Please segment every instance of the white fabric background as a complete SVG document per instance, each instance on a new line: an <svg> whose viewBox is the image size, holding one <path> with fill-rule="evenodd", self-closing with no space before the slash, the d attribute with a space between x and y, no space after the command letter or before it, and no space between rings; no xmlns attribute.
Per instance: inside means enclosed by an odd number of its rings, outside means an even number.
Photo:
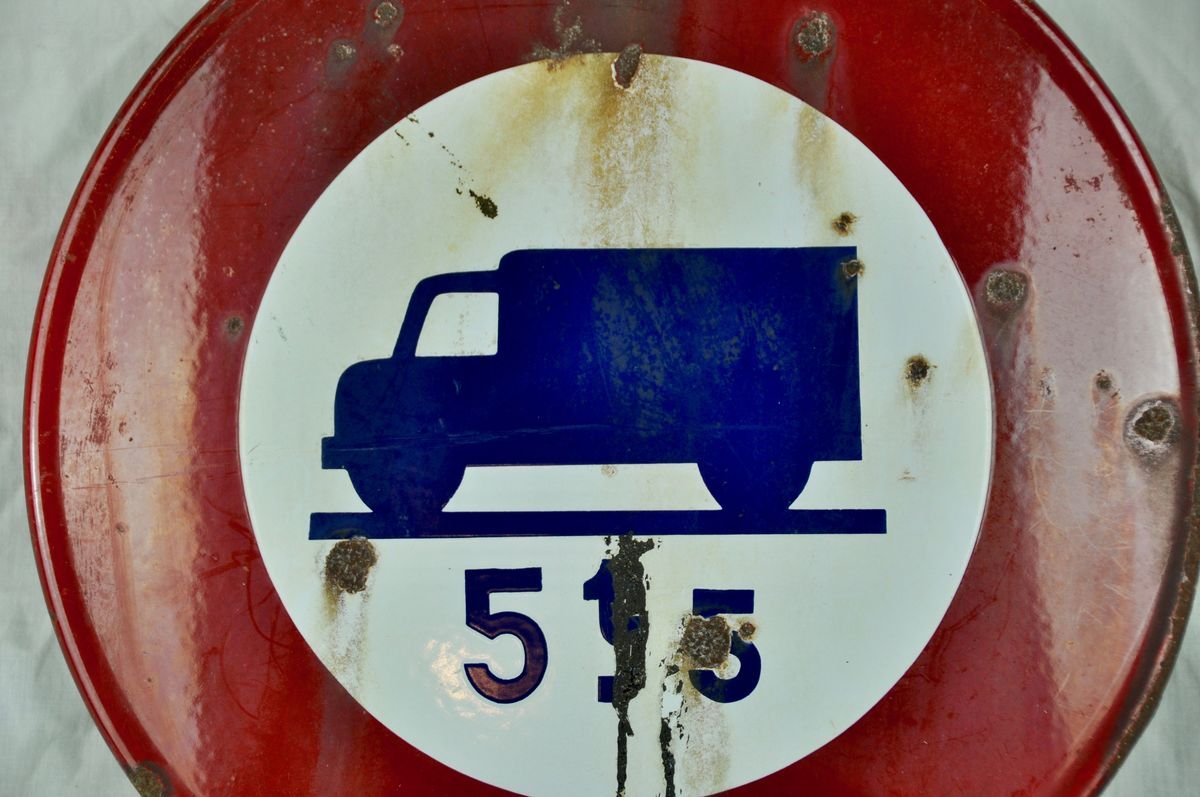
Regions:
<svg viewBox="0 0 1200 797"><path fill-rule="evenodd" d="M25 359L36 299L55 234L72 193L100 136L142 72L201 4L198 0L107 0L85 4L0 0L0 537L3 553L0 557L0 795L130 795L134 793L90 720L56 643L37 578L28 531L22 485L21 430ZM1200 0L1043 0L1043 5L1089 57L1134 122L1171 191L1194 253L1200 248ZM1200 633L1193 628L1155 719L1108 791L1109 797L1163 797L1200 792Z"/></svg>

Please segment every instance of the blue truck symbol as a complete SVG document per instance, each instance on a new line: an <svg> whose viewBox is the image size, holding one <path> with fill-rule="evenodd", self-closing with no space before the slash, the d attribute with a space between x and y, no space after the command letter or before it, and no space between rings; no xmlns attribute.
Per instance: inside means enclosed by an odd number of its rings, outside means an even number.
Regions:
<svg viewBox="0 0 1200 797"><path fill-rule="evenodd" d="M852 247L795 248L523 250L504 255L497 270L434 275L421 281L412 294L392 357L352 364L341 376L336 390L333 435L323 440L322 467L345 470L363 502L387 522L411 528L436 525L468 466L695 463L723 513L782 512L803 491L814 462L861 459L856 271L845 264L856 256ZM497 352L482 356L417 357L417 343L433 300L444 293L498 295Z"/></svg>

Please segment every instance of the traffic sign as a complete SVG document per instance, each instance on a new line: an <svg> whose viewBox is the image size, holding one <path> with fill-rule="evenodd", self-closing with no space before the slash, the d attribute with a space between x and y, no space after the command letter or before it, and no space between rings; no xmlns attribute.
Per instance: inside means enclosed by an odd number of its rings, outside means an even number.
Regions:
<svg viewBox="0 0 1200 797"><path fill-rule="evenodd" d="M991 463L992 405L982 340L968 292L929 219L902 185L859 141L802 101L738 72L695 61L642 54L626 82L613 79L616 53L496 72L437 98L385 131L342 171L301 222L272 275L252 330L241 385L239 448L252 527L272 582L309 646L355 699L399 737L456 770L515 792L540 794L706 793L747 783L795 762L847 729L895 684L932 636L959 585L983 515ZM364 576L350 590L329 582L351 550Z"/></svg>
<svg viewBox="0 0 1200 797"><path fill-rule="evenodd" d="M613 9L590 3L459 11L386 1L328 6L302 20L269 5L214 7L187 29L118 120L70 213L48 282L30 367L30 496L47 588L68 655L105 732L140 788L189 793L333 793L510 789L530 793L706 793L728 789L887 793L1089 790L1106 776L1144 717L1178 635L1166 622L1187 605L1195 359L1183 249L1145 162L1103 93L1039 15L1009 3L924 10L844 2L832 8Z"/></svg>

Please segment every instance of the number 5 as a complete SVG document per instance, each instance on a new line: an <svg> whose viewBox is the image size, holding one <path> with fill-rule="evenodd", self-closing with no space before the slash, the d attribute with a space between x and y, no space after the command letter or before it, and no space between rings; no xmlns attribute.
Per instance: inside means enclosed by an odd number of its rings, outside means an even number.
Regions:
<svg viewBox="0 0 1200 797"><path fill-rule="evenodd" d="M737 702L748 696L757 686L761 673L761 657L756 647L751 643L744 641L736 629L731 631L730 654L739 659L741 667L736 675L729 679L722 679L710 670L691 670L688 674L693 687L711 700L721 703ZM724 590L694 589L693 594L693 613L707 619L719 614L751 614L754 609L754 590Z"/></svg>
<svg viewBox="0 0 1200 797"><path fill-rule="evenodd" d="M508 569L465 570L465 612L467 625L490 639L509 634L517 637L523 645L524 655L522 671L517 677L510 679L497 678L485 663L465 663L464 668L468 681L479 694L494 702L507 704L523 700L538 687L546 672L548 660L546 640L542 631L530 617L516 612L500 612L493 614L490 609L490 594L501 592L540 592L542 588L542 568Z"/></svg>

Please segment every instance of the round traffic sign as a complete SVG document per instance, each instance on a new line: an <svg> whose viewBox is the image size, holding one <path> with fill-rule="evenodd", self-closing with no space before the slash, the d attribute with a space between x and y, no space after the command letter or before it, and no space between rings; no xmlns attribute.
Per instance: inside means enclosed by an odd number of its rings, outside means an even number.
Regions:
<svg viewBox="0 0 1200 797"><path fill-rule="evenodd" d="M239 453L251 524L272 585L313 652L359 703L398 736L458 771L523 793L703 793L755 780L798 760L850 727L896 683L930 639L958 587L982 518L991 463L992 407L983 344L967 290L924 211L868 149L809 105L744 74L697 61L637 53L624 81L615 75L616 54L580 54L550 69L538 62L497 72L440 96L387 130L334 179L285 246L256 314L239 390Z"/></svg>
<svg viewBox="0 0 1200 797"><path fill-rule="evenodd" d="M137 779L182 793L373 793L397 788L641 794L812 789L827 794L1086 790L1103 780L1138 724L1173 642L1188 558L1189 479L1195 452L1193 337L1182 250L1147 166L1107 99L1039 15L1005 2L926 11L843 2L818 11L781 2L757 9L612 9L594 3L452 12L382 0L298 18L263 5L212 8L184 32L118 120L69 215L49 278L33 352L29 421L31 496L46 584L68 655L110 740Z"/></svg>

